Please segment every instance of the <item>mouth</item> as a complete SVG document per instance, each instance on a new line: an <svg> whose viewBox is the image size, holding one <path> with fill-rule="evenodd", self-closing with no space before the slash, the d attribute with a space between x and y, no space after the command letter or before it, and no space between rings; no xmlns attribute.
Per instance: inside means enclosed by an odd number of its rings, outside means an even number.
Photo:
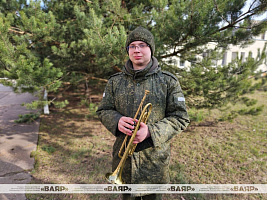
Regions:
<svg viewBox="0 0 267 200"><path fill-rule="evenodd" d="M134 56L135 59L138 60L142 58L141 56Z"/></svg>

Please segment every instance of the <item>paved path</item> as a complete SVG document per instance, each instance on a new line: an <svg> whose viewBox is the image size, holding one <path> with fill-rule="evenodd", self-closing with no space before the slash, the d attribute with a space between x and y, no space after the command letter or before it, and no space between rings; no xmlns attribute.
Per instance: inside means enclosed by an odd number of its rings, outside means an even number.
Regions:
<svg viewBox="0 0 267 200"><path fill-rule="evenodd" d="M20 104L24 103L29 103L37 98L28 93L21 94L17 94L13 92L12 88L4 86L0 84L0 184L23 184L31 182L31 176L29 172L34 168L34 159L30 157L30 153L36 149L38 137L39 125L39 121L34 122L29 124L19 124L14 122L14 120L18 119L18 115L33 112L32 110L28 110ZM0 194L0 200L24 200L26 199L24 194Z"/></svg>

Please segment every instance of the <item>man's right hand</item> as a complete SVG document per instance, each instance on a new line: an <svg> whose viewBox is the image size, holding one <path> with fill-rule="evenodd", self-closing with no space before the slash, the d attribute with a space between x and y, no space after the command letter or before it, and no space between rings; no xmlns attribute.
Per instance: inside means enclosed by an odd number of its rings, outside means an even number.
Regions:
<svg viewBox="0 0 267 200"><path fill-rule="evenodd" d="M134 129L134 119L129 117L124 117L126 116L122 117L121 117L118 123L118 127L119 131L120 131L125 134L131 136Z"/></svg>

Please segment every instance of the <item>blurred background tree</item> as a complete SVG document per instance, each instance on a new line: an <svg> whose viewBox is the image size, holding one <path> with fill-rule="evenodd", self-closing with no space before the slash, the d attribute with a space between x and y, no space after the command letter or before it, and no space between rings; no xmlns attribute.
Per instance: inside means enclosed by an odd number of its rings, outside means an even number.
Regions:
<svg viewBox="0 0 267 200"><path fill-rule="evenodd" d="M248 78L254 76L257 68L266 58L266 49L260 52L256 58L250 58L245 62L237 61L228 65L214 67L212 60L221 59L223 52L231 45L245 45L252 42L252 37L266 31L267 23L266 19L256 23L251 18L266 12L267 4L266 0L251 0L248 9L244 10L246 0L192 0L188 1L180 0L143 1L113 0L71 0L67 1L63 0L2 0L0 8L0 77L9 78L1 81L21 91L37 92L44 88L49 92L58 90L65 81L72 84L79 83L86 83L92 78L101 80L106 79L112 74L120 70L128 58L125 47L126 35L139 25L146 27L154 34L156 42L156 56L162 68L178 75L186 97L188 106L192 108L214 108L242 100L241 95L252 92L264 84L264 79L255 82ZM178 68L173 60L176 56L191 63L190 68ZM216 44L215 48L210 49L208 56L199 60L197 56L207 52L211 41ZM9 80L16 80L15 84L10 82Z"/></svg>

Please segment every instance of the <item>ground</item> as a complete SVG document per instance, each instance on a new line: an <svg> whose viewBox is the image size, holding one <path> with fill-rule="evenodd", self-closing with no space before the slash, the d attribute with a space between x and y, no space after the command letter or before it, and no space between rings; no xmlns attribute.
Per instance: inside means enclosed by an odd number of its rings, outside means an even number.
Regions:
<svg viewBox="0 0 267 200"><path fill-rule="evenodd" d="M206 112L205 120L198 122L192 122L188 129L173 139L172 146L172 156L170 167L171 183L178 184L186 183L193 184L266 184L266 120L266 107L262 114L258 116L242 116L238 117L231 122L227 121L218 122L218 111L212 112ZM101 100L102 93L101 89L97 89L98 95L94 94L95 89L90 92L91 96L91 103L84 97L82 88L77 88L65 92L61 97L63 99L68 99L69 103L65 109L58 109L50 107L51 115L42 115L41 120L38 147L37 151L32 153L36 161L35 170L32 174L34 178L33 183L53 183L76 184L96 184L107 183L104 176L107 172L111 172L111 161L112 147L115 137L107 131L99 121L95 113L97 107L97 103ZM181 195L165 195L164 199L219 199L235 200L244 199L264 199L267 195L257 194L207 195L192 194L188 195L183 194ZM30 199L120 199L118 195L93 194L95 195L83 194L47 195L40 194L38 195L29 195ZM256 94L260 104L264 102L267 96L263 91Z"/></svg>

